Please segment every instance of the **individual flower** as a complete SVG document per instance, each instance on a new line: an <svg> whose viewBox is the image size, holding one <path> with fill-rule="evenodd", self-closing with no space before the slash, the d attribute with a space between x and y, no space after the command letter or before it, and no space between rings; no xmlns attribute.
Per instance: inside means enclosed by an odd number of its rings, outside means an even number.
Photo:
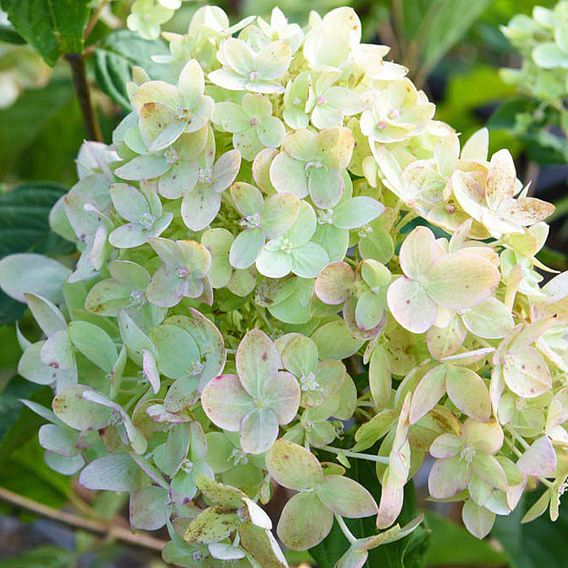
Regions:
<svg viewBox="0 0 568 568"><path fill-rule="evenodd" d="M173 218L173 213L163 213L163 208L159 197L152 186L141 184L141 190L123 183L112 184L109 190L114 208L122 218L129 222L114 229L109 236L109 241L112 246L123 249L134 248L147 242L151 239L158 237L167 229Z"/></svg>
<svg viewBox="0 0 568 568"><path fill-rule="evenodd" d="M107 265L111 277L99 281L91 289L85 299L84 308L94 314L107 317L116 317L122 308L128 311L144 328L158 322L166 315L163 310L147 302L146 290L152 278L145 268L131 261L123 260L116 260Z"/></svg>
<svg viewBox="0 0 568 568"><path fill-rule="evenodd" d="M308 98L310 91L310 72L304 71L293 79L289 80L285 91L283 100L284 104L283 117L287 125L291 128L295 129L306 128L309 124L309 116L306 109L308 102Z"/></svg>
<svg viewBox="0 0 568 568"><path fill-rule="evenodd" d="M502 234L513 233L523 233L523 227L530 226L543 220L554 212L554 206L539 199L525 196L515 197L521 189L521 185L516 176L515 167L510 153L506 150L501 150L493 155L489 163L480 164L464 171L458 170L453 173L451 180L453 192L458 202L465 212L478 222L483 225L492 236L499 238Z"/></svg>
<svg viewBox="0 0 568 568"><path fill-rule="evenodd" d="M313 11L310 15L309 27L303 46L303 53L311 68L315 69L324 68L341 68L349 59L352 52L360 43L362 31L360 19L351 7L341 7L330 11L322 17Z"/></svg>
<svg viewBox="0 0 568 568"><path fill-rule="evenodd" d="M205 84L203 72L197 60L190 60L181 71L177 86L163 81L148 81L136 88L131 98L132 106L138 116L138 124L142 139L150 152L157 152L163 150L172 144L185 132L196 132L208 123L213 111L214 103L211 97L204 95Z"/></svg>
<svg viewBox="0 0 568 568"><path fill-rule="evenodd" d="M290 45L283 41L275 41L263 46L259 52L255 52L246 42L238 39L230 38L223 41L217 56L223 67L209 73L208 78L214 84L229 90L238 91L248 91L256 93L273 94L284 92L284 88L278 81L288 69L291 61L291 52Z"/></svg>
<svg viewBox="0 0 568 568"><path fill-rule="evenodd" d="M295 23L290 23L280 8L274 7L271 13L270 21L268 22L261 17L257 18L258 29L262 32L264 41L269 40L274 41L279 40L287 43L290 47L293 56L301 45L304 38L304 33L301 26ZM248 38L257 30L251 25L252 30L248 30Z"/></svg>
<svg viewBox="0 0 568 568"><path fill-rule="evenodd" d="M436 460L429 475L428 484L430 494L437 499L447 499L455 496L467 488L474 499L478 497L480 492L490 491L494 489L507 490L507 479L504 469L495 456L502 446L504 438L502 429L496 421L481 422L468 418L462 426L460 435L448 433L442 434L435 440L430 448L430 453Z"/></svg>
<svg viewBox="0 0 568 568"><path fill-rule="evenodd" d="M339 406L339 399L338 392L345 378L346 370L343 362L331 360L320 361L317 346L312 339L299 334L287 334L278 339L276 345L280 352L283 366L297 378L302 392L301 406L308 408L320 406L331 398L335 398L335 407Z"/></svg>
<svg viewBox="0 0 568 568"><path fill-rule="evenodd" d="M452 253L446 253L437 242L432 232L424 227L417 227L405 238L400 251L401 268L404 274L390 285L387 295L388 306L395 319L404 327L414 333L423 333L435 324L439 317L444 315L444 310L463 310L473 307L492 296L500 280L499 271L490 258L481 250L475 247L462 249Z"/></svg>
<svg viewBox="0 0 568 568"><path fill-rule="evenodd" d="M223 101L216 104L212 120L219 130L233 133L233 145L241 154L245 160L252 161L263 148L278 148L284 141L285 129L280 119L272 115L273 107L271 102L266 96L247 93L243 97L241 104Z"/></svg>
<svg viewBox="0 0 568 568"><path fill-rule="evenodd" d="M214 154L204 154L203 161L197 171L197 178L194 186L190 185L186 187L186 192L181 203L181 213L183 220L187 227L194 231L200 231L206 228L215 218L219 212L221 205L222 194L234 181L239 171L241 163L241 156L239 150L229 150L214 161Z"/></svg>
<svg viewBox="0 0 568 568"><path fill-rule="evenodd" d="M344 320L348 323L353 323L354 328L363 332L375 331L383 319L386 308L386 293L391 280L391 273L385 266L374 260L369 259L363 261L354 271L346 262L341 261L328 264L317 277L314 290L318 298L325 303L331 305L343 305Z"/></svg>
<svg viewBox="0 0 568 568"><path fill-rule="evenodd" d="M422 91L418 91L410 80L406 79L388 82L384 89L379 90L374 93L370 108L362 113L360 122L362 133L369 138L370 144L399 142L417 134L434 115L435 106L429 102L426 96Z"/></svg>
<svg viewBox="0 0 568 568"><path fill-rule="evenodd" d="M278 536L287 547L293 550L303 550L317 546L331 531L335 515L350 518L363 518L377 514L377 506L371 494L357 482L349 478L338 475L325 475L319 462L309 450L287 440L278 440L269 451L266 456L268 472L276 482L284 487L298 492L286 504L282 512L277 529Z"/></svg>
<svg viewBox="0 0 568 568"><path fill-rule="evenodd" d="M335 85L340 76L340 72L334 71L327 71L321 73L313 82L306 105L306 112L310 113L310 121L316 128L321 129L343 126L344 118L357 114L365 109L366 103L357 93L350 89Z"/></svg>
<svg viewBox="0 0 568 568"><path fill-rule="evenodd" d="M108 236L114 226L110 219L112 204L109 190L110 186L110 179L106 175L97 173L83 178L62 198L63 210L66 218L77 238L81 255L73 273L70 277L70 282L83 280L92 276L101 269L109 254L111 249L108 243Z"/></svg>
<svg viewBox="0 0 568 568"><path fill-rule="evenodd" d="M341 127L325 129L318 133L313 132L306 129L301 129L287 135L284 142L283 151L276 156L270 167L270 179L278 192L291 193L303 198L309 195L317 207L328 208L335 206L343 193L345 183L342 174L350 162L354 145L354 139L349 129Z"/></svg>
<svg viewBox="0 0 568 568"><path fill-rule="evenodd" d="M231 188L231 196L235 206L242 216L240 225L244 230L239 233L231 245L229 259L231 266L240 269L248 268L253 265L260 254L267 240L279 238L291 228L296 220L300 209L300 200L292 194L283 193L270 196L265 200L257 188L245 182L237 182Z"/></svg>
<svg viewBox="0 0 568 568"><path fill-rule="evenodd" d="M312 207L306 201L301 201L296 219L291 227L279 237L269 240L264 246L256 260L256 268L261 274L270 278L282 278L291 272L302 278L314 278L328 262L329 258L325 250L319 245L311 241L317 227L316 215Z"/></svg>
<svg viewBox="0 0 568 568"><path fill-rule="evenodd" d="M213 379L204 389L201 399L204 411L211 421L219 427L231 432L239 432L243 450L248 453L259 454L270 448L278 437L279 425L286 425L294 419L300 402L300 388L295 378L289 372L279 371L280 363L278 351L266 334L255 328L245 336L239 345L236 356L237 375L221 375Z"/></svg>
<svg viewBox="0 0 568 568"><path fill-rule="evenodd" d="M161 29L161 25L170 20L175 13L175 9L179 7L175 1L159 0L156 4L155 0L136 0L132 6L131 11L127 19L127 25L130 30L138 33L145 39L154 40L159 37Z"/></svg>
<svg viewBox="0 0 568 568"><path fill-rule="evenodd" d="M33 383L44 385L55 385L57 392L77 382L78 376L77 364L69 333L68 325L61 311L49 300L33 294L26 294L25 299L30 310L46 338L35 343L27 344L18 365L18 374Z"/></svg>
<svg viewBox="0 0 568 568"><path fill-rule="evenodd" d="M147 299L156 306L165 307L172 307L178 304L182 298L198 298L209 293L210 287L207 275L211 265L211 255L205 247L195 241L173 241L163 238L150 239L150 244L162 261L161 265L154 274L147 290Z"/></svg>

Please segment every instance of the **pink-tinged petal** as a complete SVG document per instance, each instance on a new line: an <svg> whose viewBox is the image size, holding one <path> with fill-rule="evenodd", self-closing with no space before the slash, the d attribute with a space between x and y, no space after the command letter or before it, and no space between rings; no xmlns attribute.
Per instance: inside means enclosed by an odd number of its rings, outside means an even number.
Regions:
<svg viewBox="0 0 568 568"><path fill-rule="evenodd" d="M424 333L435 323L437 316L437 309L436 305L430 298L421 284L405 277L400 277L391 284L388 289L387 296L388 305L391 312L400 325L409 331L416 334Z"/></svg>
<svg viewBox="0 0 568 568"><path fill-rule="evenodd" d="M557 466L557 457L553 446L550 440L547 436L543 436L534 442L524 453L517 462L517 466L522 473L529 476L542 477L548 477L553 475Z"/></svg>
<svg viewBox="0 0 568 568"><path fill-rule="evenodd" d="M254 409L245 416L242 421L240 431L241 448L247 453L254 454L258 454L266 452L274 443L278 436L279 429L276 414L270 409Z"/></svg>
<svg viewBox="0 0 568 568"><path fill-rule="evenodd" d="M488 535L492 528L495 520L495 513L477 505L473 501L469 500L464 505L462 511L462 518L466 527L470 533L480 539L482 539Z"/></svg>
<svg viewBox="0 0 568 568"><path fill-rule="evenodd" d="M468 416L482 422L489 420L491 413L491 403L489 395L489 391L483 379L476 373L468 368L454 365L447 366L446 385L448 395L450 399L456 406L459 410Z"/></svg>
<svg viewBox="0 0 568 568"><path fill-rule="evenodd" d="M280 358L277 350L271 339L262 331L258 329L253 329L247 333L241 342L237 350L236 357L236 365L238 374L242 385L249 395L256 399L262 398L265 393L268 394L267 389L267 382L270 377L277 374L280 363Z"/></svg>
<svg viewBox="0 0 568 568"><path fill-rule="evenodd" d="M445 499L455 496L466 488L471 478L471 469L469 464L458 456L453 458L437 460L434 464L430 472L428 480L428 484L430 495L437 499Z"/></svg>
<svg viewBox="0 0 568 568"><path fill-rule="evenodd" d="M363 518L377 514L378 508L372 495L361 485L355 481L349 478L336 475L326 475L316 487L316 491L319 497L326 507L335 513L343 517L352 518Z"/></svg>
<svg viewBox="0 0 568 568"><path fill-rule="evenodd" d="M314 492L302 492L293 496L286 504L282 512L277 529L277 533L282 542L291 550L306 550L315 546L325 539L331 530L333 523L333 514L320 500Z"/></svg>
<svg viewBox="0 0 568 568"><path fill-rule="evenodd" d="M152 388L153 393L156 394L160 389L160 376L157 367L155 359L151 352L147 350L143 350L143 369L144 375L148 380Z"/></svg>
<svg viewBox="0 0 568 568"><path fill-rule="evenodd" d="M225 430L236 432L240 430L242 419L254 408L254 404L251 398L243 388L239 379L236 375L221 375L211 380L205 387L201 396L201 400L204 412L215 425Z"/></svg>
<svg viewBox="0 0 568 568"><path fill-rule="evenodd" d="M503 430L496 420L485 422L481 422L468 418L463 425L463 435L466 445L484 453L494 454L502 447L504 439Z"/></svg>
<svg viewBox="0 0 568 568"><path fill-rule="evenodd" d="M403 271L406 276L412 279L421 280L425 279L434 261L444 253L437 243L434 235L430 229L421 226L416 228L407 236L402 245L400 251L400 264Z"/></svg>
<svg viewBox="0 0 568 568"><path fill-rule="evenodd" d="M327 265L316 278L315 286L314 290L319 299L327 304L334 305L342 304L350 297L355 281L355 275L352 268L346 262L334 262Z"/></svg>
<svg viewBox="0 0 568 568"><path fill-rule="evenodd" d="M470 253L467 248L454 253L443 256L434 263L429 273L429 278L425 288L432 299L441 306L454 310L468 309L482 302L492 296L500 280L500 273L496 265L480 254Z"/></svg>
<svg viewBox="0 0 568 568"><path fill-rule="evenodd" d="M295 417L299 407L301 396L301 391L297 380L291 373L280 371L275 375L271 375L268 380L266 387L266 391L271 410L276 414L279 424L284 425L292 421Z"/></svg>
<svg viewBox="0 0 568 568"><path fill-rule="evenodd" d="M388 471L387 469L386 478L383 482L378 514L376 520L376 524L377 528L382 529L388 528L395 522L401 511L404 498L404 485L392 484L388 482Z"/></svg>
<svg viewBox="0 0 568 568"><path fill-rule="evenodd" d="M503 366L503 376L506 384L512 392L523 398L534 398L549 391L552 385L552 379L550 371L542 355L535 349L531 347L526 348L506 354Z"/></svg>
<svg viewBox="0 0 568 568"><path fill-rule="evenodd" d="M413 394L410 409L410 423L415 424L432 409L439 401L445 393L446 389L446 367L443 365L439 365L434 368L425 374L418 384Z"/></svg>
<svg viewBox="0 0 568 568"><path fill-rule="evenodd" d="M436 438L430 447L430 454L434 457L440 459L445 459L457 456L463 448L463 442L461 438L453 434L445 433Z"/></svg>

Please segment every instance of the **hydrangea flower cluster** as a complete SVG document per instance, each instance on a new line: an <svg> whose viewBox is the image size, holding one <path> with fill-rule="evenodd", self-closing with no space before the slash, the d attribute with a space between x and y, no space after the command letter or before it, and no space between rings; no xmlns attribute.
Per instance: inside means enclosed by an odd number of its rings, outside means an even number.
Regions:
<svg viewBox="0 0 568 568"><path fill-rule="evenodd" d="M295 492L285 506L275 531L286 548L303 551L322 542L336 520L352 544L337 567L362 567L370 549L405 536L421 522L393 528L403 503L403 488L429 456L434 458L428 486L433 499L464 502L463 519L470 532L481 538L489 532L496 516L514 511L523 492L542 482L544 493L528 516L534 518L549 508L554 519L568 475L568 387L568 273L558 274L541 287L543 265L535 256L546 241L551 205L527 195L507 149L488 157L488 132L482 129L463 144L451 127L433 119L435 108L397 64L384 60L389 48L361 43L361 23L352 8L337 8L322 17L313 12L306 28L288 22L281 11L232 26L219 7L198 9L186 36L168 35L172 55L159 60L172 69L172 82L152 80L139 68L128 87L132 110L115 130L111 146L86 142L78 157L79 182L52 208L52 229L77 245L79 256L73 264L28 254L8 257L0 263L0 284L6 293L27 303L44 337L33 344L20 335L23 352L18 372L29 381L54 387L52 409L26 403L47 421L39 432L47 463L62 474L77 475L87 489L129 492L131 526L151 531L167 525L172 540L163 551L166 561L184 566L287 566L262 506L270 500L277 484ZM381 502L347 474L356 458L375 462ZM355 540L342 519L373 516L383 533Z"/></svg>
<svg viewBox="0 0 568 568"><path fill-rule="evenodd" d="M568 124L568 115L563 103L568 95L567 71L568 67L568 1L560 0L553 9L538 6L533 9L532 17L522 14L516 15L502 31L523 58L521 69L503 69L500 74L505 81L518 87L520 91L552 106L561 113L564 130Z"/></svg>

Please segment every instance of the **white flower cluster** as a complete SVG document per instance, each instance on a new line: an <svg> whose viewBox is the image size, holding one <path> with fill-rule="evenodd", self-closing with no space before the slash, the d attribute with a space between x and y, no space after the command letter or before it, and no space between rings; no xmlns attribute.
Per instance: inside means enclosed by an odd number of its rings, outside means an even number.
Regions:
<svg viewBox="0 0 568 568"><path fill-rule="evenodd" d="M313 12L306 28L290 23L277 8L269 21L253 17L231 27L222 9L207 6L197 11L186 35L167 34L172 54L158 59L172 69L176 82L154 81L138 68L128 88L132 110L115 130L111 147L87 142L78 156L79 181L51 211L52 229L77 244L80 255L72 269L36 255L15 255L0 262L0 285L10 295L27 303L46 338L32 345L23 337L19 373L30 381L54 386L53 410L27 403L49 422L39 431L47 462L60 473L79 474L85 488L131 492L131 525L148 531L167 525L172 539L164 551L165 560L185 566L225 565L286 566L270 530L271 522L259 507L270 499L275 482L298 492L285 506L276 532L288 548L305 550L322 542L336 519L376 516L378 529L392 526L401 510L404 487L429 453L437 459L428 479L432 498L464 501L464 524L480 538L488 533L496 515L510 514L525 489L541 479L547 488L531 517L550 507L554 517L567 475L568 274L558 275L541 288L543 266L535 257L546 239L552 206L526 194L507 150L488 156L488 132L482 129L463 145L451 127L433 119L435 108L408 78L404 67L384 60L389 48L361 43L361 23L352 8L338 8L322 17ZM419 522L353 542L338 567L361 567L370 549L408 534ZM382 495L378 506L369 491L347 475L352 458L375 461ZM342 359L368 364L368 375L355 383Z"/></svg>

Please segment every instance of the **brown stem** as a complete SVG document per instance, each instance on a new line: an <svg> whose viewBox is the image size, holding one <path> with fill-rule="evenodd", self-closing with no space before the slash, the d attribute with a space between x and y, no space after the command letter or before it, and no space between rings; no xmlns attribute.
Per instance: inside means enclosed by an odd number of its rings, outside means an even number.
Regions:
<svg viewBox="0 0 568 568"><path fill-rule="evenodd" d="M97 116L93 107L86 75L86 69L83 54L65 54L65 59L69 62L72 72L73 81L76 95L80 106L88 139L102 142L103 140Z"/></svg>
<svg viewBox="0 0 568 568"><path fill-rule="evenodd" d="M107 536L131 545L145 548L160 552L167 542L145 534L132 533L129 529L110 524L106 524L100 521L85 518L68 512L60 511L22 496L0 486L0 499L17 507L29 510L45 517L67 524L76 528Z"/></svg>
<svg viewBox="0 0 568 568"><path fill-rule="evenodd" d="M106 7L109 4L110 0L101 0L99 6L95 9L85 28L83 36L86 40L96 25L103 11Z"/></svg>

